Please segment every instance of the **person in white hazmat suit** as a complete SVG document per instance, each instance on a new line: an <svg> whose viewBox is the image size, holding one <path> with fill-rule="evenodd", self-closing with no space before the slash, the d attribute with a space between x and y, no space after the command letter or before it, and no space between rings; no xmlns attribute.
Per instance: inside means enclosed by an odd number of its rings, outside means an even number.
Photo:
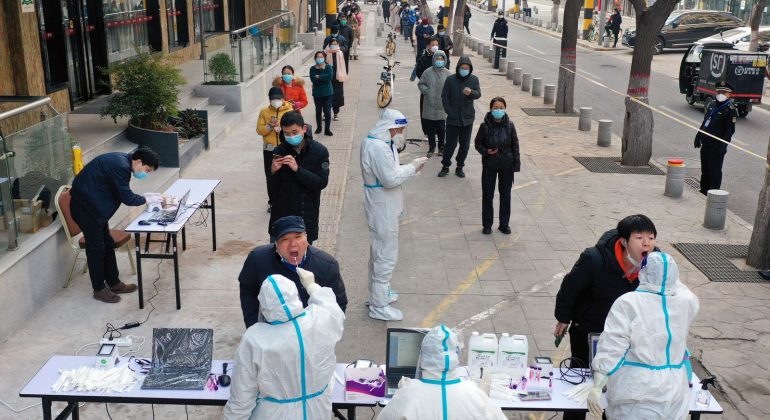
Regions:
<svg viewBox="0 0 770 420"><path fill-rule="evenodd" d="M398 239L399 217L403 210L403 193L401 185L421 169L428 159L424 157L414 159L410 164L400 165L398 150L405 143L404 132L408 122L405 116L399 111L386 108L382 113L379 121L363 141L360 150L360 161L364 187L364 204L371 240L369 268L369 314L371 318L388 321L398 321L403 319L403 312L390 305L398 299L398 295L390 290L390 281L398 258Z"/></svg>
<svg viewBox="0 0 770 420"><path fill-rule="evenodd" d="M330 419L332 415L332 380L336 363L335 346L342 336L345 317L331 288L318 286L312 273L301 268L297 268L301 283L309 295L309 305L303 309L295 283L281 275L271 275L263 282L258 297L263 320L248 328L242 339L236 354L230 397L224 409L224 418L228 420L244 419L298 419L305 420Z"/></svg>
<svg viewBox="0 0 770 420"><path fill-rule="evenodd" d="M380 413L378 420L506 420L505 416L499 407L471 380L459 378L457 370L460 350L460 344L456 333L443 325L439 325L428 332L422 342L419 360L422 378L415 380L405 377L401 379L398 389L392 399Z"/></svg>
<svg viewBox="0 0 770 420"><path fill-rule="evenodd" d="M588 394L588 405L592 414L602 416L601 389L606 383L608 404L606 415L608 419L678 420L687 418L690 398L689 381L686 364L690 362L686 344L689 328L699 309L699 301L686 285L680 282L677 265L671 256L659 251L648 254L639 274L639 285L636 291L624 294L615 301L607 317L604 330L599 339L597 351L592 363L594 374L594 385Z"/></svg>

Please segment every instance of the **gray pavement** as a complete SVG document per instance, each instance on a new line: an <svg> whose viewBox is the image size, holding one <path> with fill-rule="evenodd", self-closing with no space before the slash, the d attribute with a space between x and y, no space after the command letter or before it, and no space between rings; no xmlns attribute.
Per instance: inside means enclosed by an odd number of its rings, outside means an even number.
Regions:
<svg viewBox="0 0 770 420"><path fill-rule="evenodd" d="M664 177L589 173L572 156L620 156L618 137L608 149L595 147L596 131L579 132L575 118L525 116L520 107L542 106L542 100L523 93L473 53L474 72L481 80L482 97L476 105L479 123L492 96L504 95L521 140L522 171L516 175L512 203L511 234L480 235L480 157L471 149L464 180L453 175L439 179L440 159L432 158L421 173L405 185L406 211L400 227L400 257L392 287L402 294L397 306L406 312L404 322L386 323L369 319L364 305L369 244L363 204L357 146L379 117L375 99L383 39L374 39L374 6L366 6L368 34L358 61L351 61L353 75L346 85L346 103L339 122L333 123L334 139L319 137L331 149L332 182L322 196L322 232L318 245L334 253L339 260L349 297L344 338L337 348L338 361L369 358L383 363L386 326L432 326L439 322L461 329L467 339L471 331L525 334L530 338L530 355L548 355L558 361L570 352L566 340L560 348L553 348L553 302L562 278L581 251L628 214L642 212L654 219L659 231L659 246L677 260L683 281L700 297L701 307L689 340L699 373L710 372L719 377L721 391L716 394L726 413L712 418L766 418L770 415L769 348L770 285L766 284L711 283L670 245L676 242L747 243L751 227L730 212L725 231L713 232L701 227L705 201L695 190L688 189L680 200L663 197ZM51 354L73 354L80 347L99 339L108 321L116 325L150 316L146 324L127 332L150 339L152 327L166 326L215 328L214 358L231 358L243 332L236 279L246 254L255 246L267 242L266 198L259 141L254 132L257 114L248 112L229 136L187 168L182 176L223 179L217 193L219 250L211 253L209 227L192 225L188 232L188 249L181 256L182 310L175 310L172 263L144 265L146 298L154 295L153 279L159 291L153 312L137 309L135 296L128 296L118 305L106 305L92 300L87 276L77 276L71 287L60 292L6 342L0 344L0 378L0 399L18 408L37 402L18 398L18 391ZM399 39L397 58L406 64L397 70L398 82L393 107L404 112L412 122L407 137L420 137L416 84L408 82L413 56L408 45ZM109 405L114 419L146 419L152 414L147 406ZM220 418L221 407L188 407L191 418ZM83 419L106 418L104 404L86 404L81 413ZM39 406L15 415L0 407L0 418L39 419ZM157 418L181 418L185 408L156 406ZM406 162L425 153L428 145L408 146L400 158ZM132 282L125 257L117 255L124 280ZM553 413L510 414L511 418L550 418ZM149 356L151 347L146 343L135 354ZM83 348L80 354L93 354L94 346ZM303 114L312 122L312 106ZM358 415L371 415L369 408Z"/></svg>

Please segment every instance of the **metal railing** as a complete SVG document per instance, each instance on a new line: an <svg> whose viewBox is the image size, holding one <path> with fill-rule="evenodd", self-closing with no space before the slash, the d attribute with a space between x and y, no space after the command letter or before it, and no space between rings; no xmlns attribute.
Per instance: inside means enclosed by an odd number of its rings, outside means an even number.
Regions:
<svg viewBox="0 0 770 420"><path fill-rule="evenodd" d="M51 105L51 99L47 97L0 96L0 109L5 109L0 114L0 231L4 230L7 241L7 251L18 249L19 241L25 234L34 232L51 222L51 215L55 206L52 201L59 187L68 183L72 177L72 142L66 130L65 114L59 114Z"/></svg>
<svg viewBox="0 0 770 420"><path fill-rule="evenodd" d="M296 20L293 12L284 12L276 16L231 32L230 37L230 54L238 72L239 81L243 82L250 79L281 58L296 45Z"/></svg>

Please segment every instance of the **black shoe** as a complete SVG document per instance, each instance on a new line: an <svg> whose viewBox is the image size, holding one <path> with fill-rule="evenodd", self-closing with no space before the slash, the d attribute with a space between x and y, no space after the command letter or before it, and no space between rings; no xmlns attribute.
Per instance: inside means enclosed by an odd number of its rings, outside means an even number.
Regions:
<svg viewBox="0 0 770 420"><path fill-rule="evenodd" d="M438 177L444 177L448 175L449 169L448 167L442 167L441 171L438 173Z"/></svg>
<svg viewBox="0 0 770 420"><path fill-rule="evenodd" d="M272 209L272 205L270 204L268 204L267 209L267 213L271 213Z"/></svg>
<svg viewBox="0 0 770 420"><path fill-rule="evenodd" d="M332 133L329 129L325 130L324 134L327 136L333 136L333 131Z"/></svg>
<svg viewBox="0 0 770 420"><path fill-rule="evenodd" d="M766 270L761 270L760 269L759 274L763 279L767 280L770 280L770 269Z"/></svg>
<svg viewBox="0 0 770 420"><path fill-rule="evenodd" d="M320 124L314 132L316 134L320 134L322 132L322 128L320 126Z"/></svg>
<svg viewBox="0 0 770 420"><path fill-rule="evenodd" d="M507 235L510 235L512 232L510 227L508 226L499 226L498 229L501 232Z"/></svg>
<svg viewBox="0 0 770 420"><path fill-rule="evenodd" d="M462 168L457 168L455 171L456 176L461 178L465 178L465 174Z"/></svg>
<svg viewBox="0 0 770 420"><path fill-rule="evenodd" d="M491 227L484 227L482 230L482 234L486 235L490 235L492 232L492 231Z"/></svg>
<svg viewBox="0 0 770 420"><path fill-rule="evenodd" d="M434 152L433 150L429 150L426 155L427 158L431 158L433 156Z"/></svg>

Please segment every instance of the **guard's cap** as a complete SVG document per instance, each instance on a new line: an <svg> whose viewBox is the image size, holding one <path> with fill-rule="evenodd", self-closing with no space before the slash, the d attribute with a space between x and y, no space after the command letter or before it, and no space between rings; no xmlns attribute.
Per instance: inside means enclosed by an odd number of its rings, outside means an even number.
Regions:
<svg viewBox="0 0 770 420"><path fill-rule="evenodd" d="M268 95L270 100L275 99L282 99L284 98L284 94L281 88L279 87L270 87Z"/></svg>
<svg viewBox="0 0 770 420"><path fill-rule="evenodd" d="M271 240L274 242L289 233L302 233L306 231L304 220L298 216L285 216L275 221L270 228L270 232Z"/></svg>
<svg viewBox="0 0 770 420"><path fill-rule="evenodd" d="M728 92L732 92L734 91L734 87L729 83L725 81L721 81L716 83L716 86L715 90L718 91Z"/></svg>

